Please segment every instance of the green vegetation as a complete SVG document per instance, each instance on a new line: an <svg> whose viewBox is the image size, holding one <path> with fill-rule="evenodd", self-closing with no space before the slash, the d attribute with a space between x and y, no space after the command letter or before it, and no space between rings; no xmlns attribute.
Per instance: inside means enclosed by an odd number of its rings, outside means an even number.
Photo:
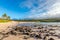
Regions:
<svg viewBox="0 0 60 40"><path fill-rule="evenodd" d="M5 20L1 19L0 22L1 23L10 22L12 20Z"/></svg>
<svg viewBox="0 0 60 40"><path fill-rule="evenodd" d="M26 22L60 22L60 19L39 19L33 20L35 19L25 20L27 19L23 20L16 20L18 19L14 20L15 21Z"/></svg>
<svg viewBox="0 0 60 40"><path fill-rule="evenodd" d="M13 19L14 21L23 22L40 22L40 20L30 19Z"/></svg>
<svg viewBox="0 0 60 40"><path fill-rule="evenodd" d="M25 19L23 20L19 19L21 20L16 19L12 19L13 21L24 22L60 22L60 18L52 18L54 19L50 18L52 19ZM10 16L8 16L5 12L0 19L0 22L7 22L11 21Z"/></svg>
<svg viewBox="0 0 60 40"><path fill-rule="evenodd" d="M60 22L60 18L55 18L51 19L43 19L39 21L43 22Z"/></svg>
<svg viewBox="0 0 60 40"><path fill-rule="evenodd" d="M9 20L10 20L10 16L6 16L8 15L5 13L2 15L2 19Z"/></svg>
<svg viewBox="0 0 60 40"><path fill-rule="evenodd" d="M11 21L10 18L11 17L6 15L8 14L4 13L0 19L0 24L2 22L3 23Z"/></svg>

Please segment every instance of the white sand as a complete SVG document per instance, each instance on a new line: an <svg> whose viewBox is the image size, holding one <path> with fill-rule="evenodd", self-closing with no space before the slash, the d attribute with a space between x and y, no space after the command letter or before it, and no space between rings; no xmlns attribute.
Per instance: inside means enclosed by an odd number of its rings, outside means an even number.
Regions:
<svg viewBox="0 0 60 40"><path fill-rule="evenodd" d="M18 23L18 22L12 21L13 22L1 23L0 24L0 32L5 31L9 31L8 28L9 27L13 27L19 24ZM16 35L18 36L9 35L8 37L3 39L4 40L25 40L23 39L24 35ZM49 38L51 38L51 37L55 39L56 40L60 40L60 39L57 38L53 36L54 37L50 36ZM29 40L34 40L36 39L29 37L31 38L26 39ZM32 23L30 22L19 22L20 23ZM33 23L35 23L35 22L31 22ZM59 32L60 32L60 31L56 31ZM1 36L1 35L0 34L0 36ZM39 40L40 40L40 39L39 38Z"/></svg>
<svg viewBox="0 0 60 40"><path fill-rule="evenodd" d="M0 32L5 30L9 27L13 27L19 24L18 23L18 22L11 21L13 22L1 23L0 24Z"/></svg>

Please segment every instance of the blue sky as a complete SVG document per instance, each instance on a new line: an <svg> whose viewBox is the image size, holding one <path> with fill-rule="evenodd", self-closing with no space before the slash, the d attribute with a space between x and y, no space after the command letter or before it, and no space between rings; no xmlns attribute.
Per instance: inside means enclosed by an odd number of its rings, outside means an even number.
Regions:
<svg viewBox="0 0 60 40"><path fill-rule="evenodd" d="M0 0L0 18L1 16L1 15L5 13L11 17L12 18L22 19L27 18L40 19L48 18L52 18L53 16L53 18L56 17L56 18L59 17L60 17L60 11L59 13L60 7L60 1L58 0ZM59 8L58 9L58 7L59 7Z"/></svg>

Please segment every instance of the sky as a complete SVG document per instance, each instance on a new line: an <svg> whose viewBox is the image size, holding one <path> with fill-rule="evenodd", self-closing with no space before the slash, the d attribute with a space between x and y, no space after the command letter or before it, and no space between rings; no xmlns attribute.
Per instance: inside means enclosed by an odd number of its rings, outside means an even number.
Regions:
<svg viewBox="0 0 60 40"><path fill-rule="evenodd" d="M2 14L6 13L7 15L11 17L11 19L15 19L13 18L20 19L26 19L24 18L29 19L41 19L54 18L60 18L60 0L0 0L0 16L1 18Z"/></svg>

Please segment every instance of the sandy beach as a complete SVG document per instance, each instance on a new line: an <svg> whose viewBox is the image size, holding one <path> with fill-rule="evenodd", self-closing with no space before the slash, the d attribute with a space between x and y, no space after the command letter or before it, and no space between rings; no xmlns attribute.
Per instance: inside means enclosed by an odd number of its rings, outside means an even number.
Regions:
<svg viewBox="0 0 60 40"><path fill-rule="evenodd" d="M22 26L19 27L16 25L26 23L36 23L34 22L19 22L11 21L13 22L1 23L0 24L0 40L50 40L48 39L53 38L55 40L60 40L60 27L56 27L58 26L54 27L51 25L48 27L43 27L43 25L34 25L34 27ZM44 39L45 36L47 38ZM51 27L50 28L50 26L51 26ZM46 36L46 35L47 35L48 36Z"/></svg>
<svg viewBox="0 0 60 40"><path fill-rule="evenodd" d="M9 28L9 27L13 27L19 24L18 23L18 22L11 21L11 22L4 23L0 23L0 32L5 30Z"/></svg>

